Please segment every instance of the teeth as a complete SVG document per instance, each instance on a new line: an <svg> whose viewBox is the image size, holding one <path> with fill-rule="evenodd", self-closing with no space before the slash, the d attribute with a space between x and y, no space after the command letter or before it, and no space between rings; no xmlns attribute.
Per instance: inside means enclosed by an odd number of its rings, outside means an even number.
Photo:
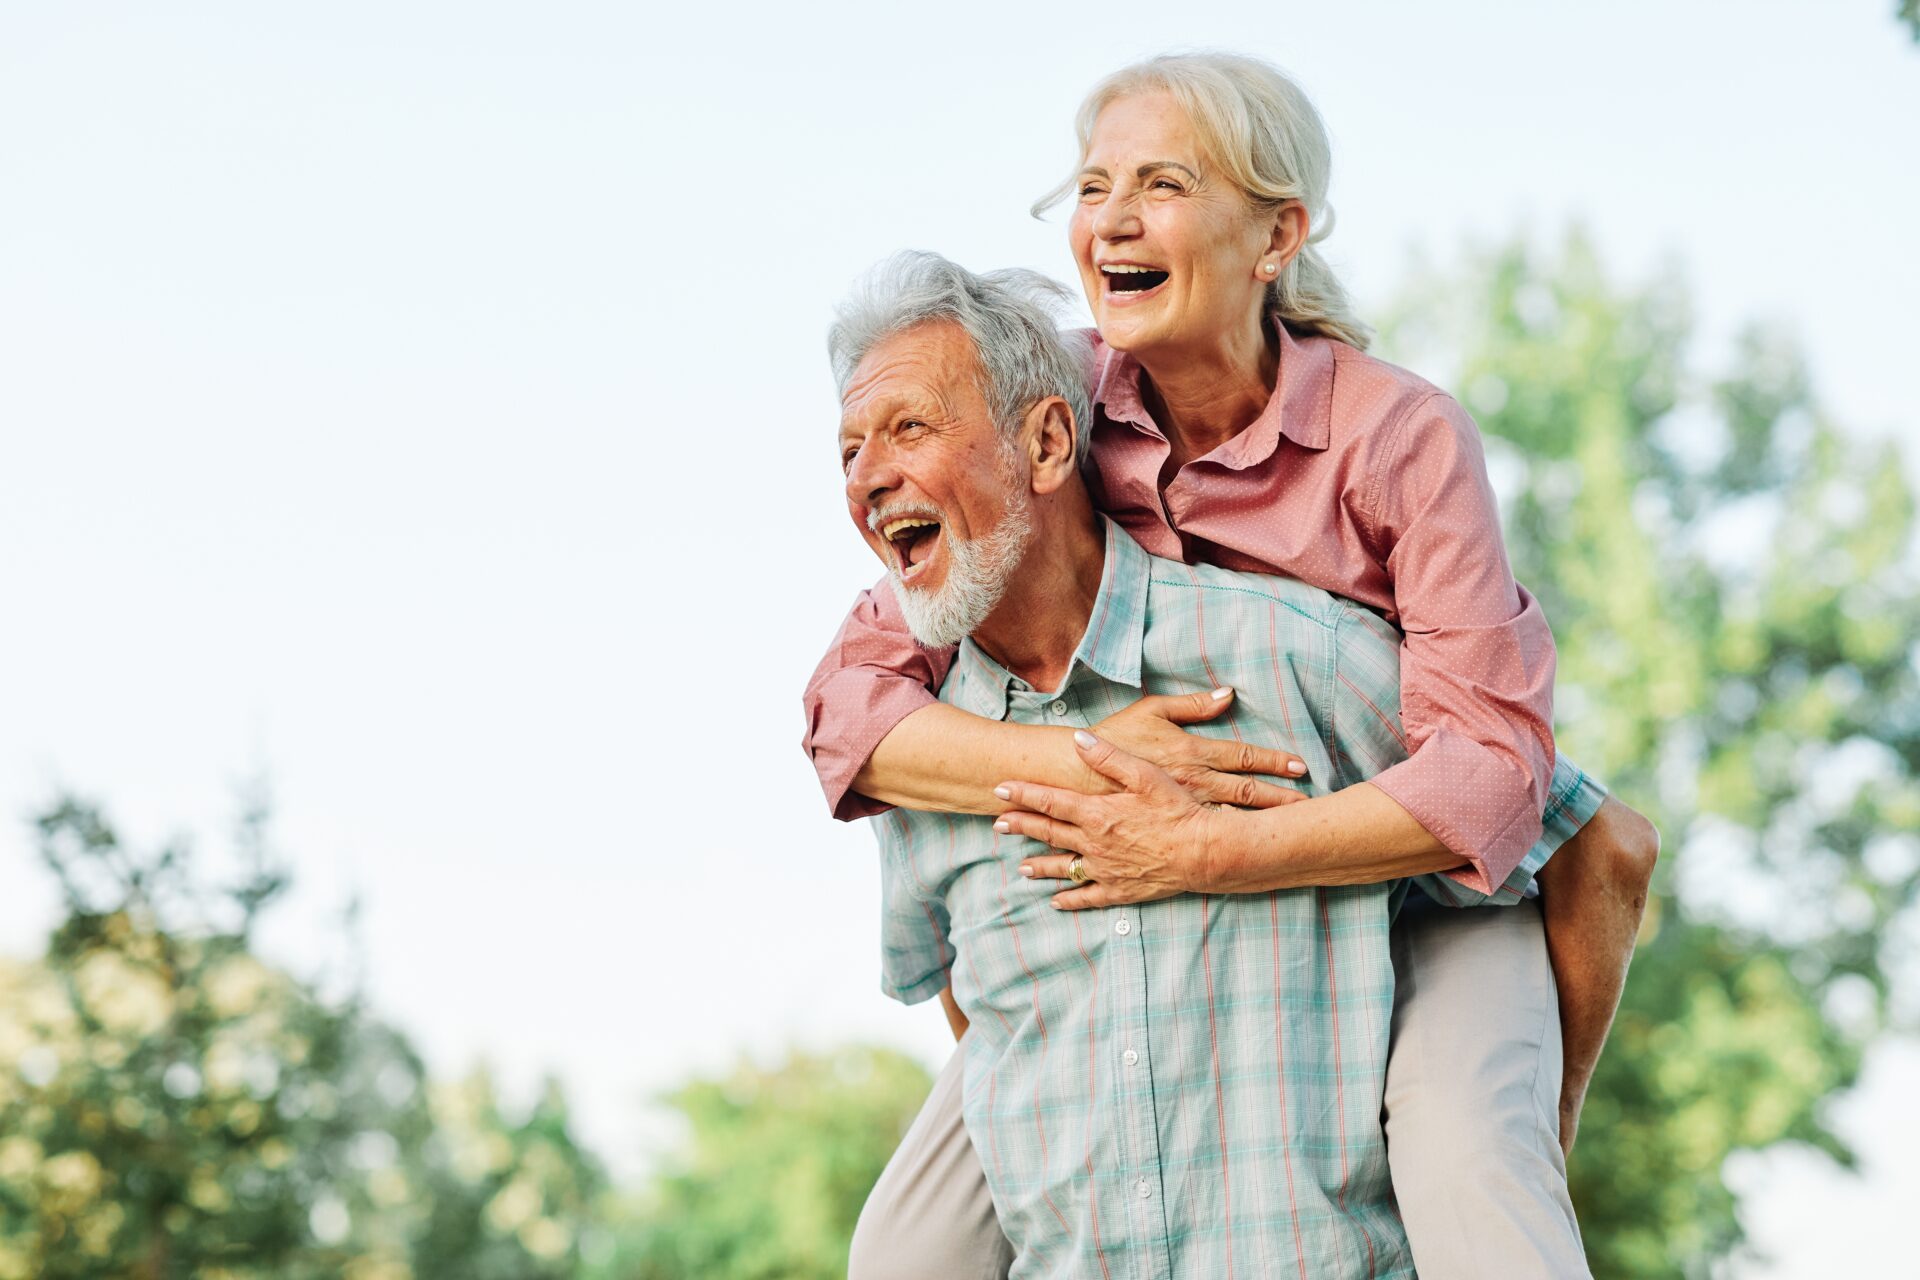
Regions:
<svg viewBox="0 0 1920 1280"><path fill-rule="evenodd" d="M1115 274L1137 274L1158 273L1160 269L1127 264L1115 264L1113 265L1104 265L1100 268L1104 273Z"/></svg>
<svg viewBox="0 0 1920 1280"><path fill-rule="evenodd" d="M914 518L905 518L889 522L882 527L883 536L889 540L893 540L903 531L916 528L927 527L937 527L937 521Z"/></svg>

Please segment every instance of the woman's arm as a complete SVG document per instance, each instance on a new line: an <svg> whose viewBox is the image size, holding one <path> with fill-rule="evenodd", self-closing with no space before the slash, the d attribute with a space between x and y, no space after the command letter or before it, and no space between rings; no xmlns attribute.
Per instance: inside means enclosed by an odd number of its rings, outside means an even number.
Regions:
<svg viewBox="0 0 1920 1280"><path fill-rule="evenodd" d="M933 694L951 665L953 650L930 650L915 643L885 581L862 594L808 684L804 700L808 727L804 742L836 818L853 819L895 806L959 813L995 813L1007 807L991 789L1010 775L1094 793L1111 786L1079 758L1069 729L993 721L935 701ZM1276 806L1300 799L1300 793L1254 776L1301 777L1306 765L1294 754L1187 734L1179 726L1212 719L1231 706L1231 691L1144 697L1095 726L1104 736L1157 765L1201 799L1250 807Z"/></svg>
<svg viewBox="0 0 1920 1280"><path fill-rule="evenodd" d="M1076 734L1076 747L1086 764L1109 782L1113 793L1096 797L1024 782L1002 783L1000 799L1015 807L996 822L996 830L1026 836L1067 853L1031 856L1022 862L1022 875L1066 880L1074 854L1080 856L1088 885L1055 895L1054 904L1067 910L1160 899L1184 892L1251 893L1311 886L1371 883L1450 869L1460 861L1393 800L1367 782L1280 808L1253 811L1198 803L1160 769L1088 733Z"/></svg>
<svg viewBox="0 0 1920 1280"><path fill-rule="evenodd" d="M1453 873L1466 887L1492 894L1540 836L1547 782L1553 770L1552 703L1555 656L1552 636L1538 603L1513 580L1477 426L1452 398L1434 392L1379 432L1366 468L1370 481L1356 512L1390 579L1402 641L1400 705L1407 759L1373 777L1372 782L1467 864Z"/></svg>
<svg viewBox="0 0 1920 1280"><path fill-rule="evenodd" d="M888 733L853 780L855 792L881 802L927 811L982 814L999 813L1009 806L993 789L1004 779L1016 775L1049 786L1091 794L1113 791L1114 785L1082 759L1071 728L996 722L938 702L911 713ZM1290 753L1188 734L1180 726L1214 719L1232 705L1231 689L1212 694L1145 696L1094 726L1102 736L1160 768L1193 799L1264 809L1303 800L1301 793L1258 778L1258 774L1299 777L1305 773L1305 763Z"/></svg>

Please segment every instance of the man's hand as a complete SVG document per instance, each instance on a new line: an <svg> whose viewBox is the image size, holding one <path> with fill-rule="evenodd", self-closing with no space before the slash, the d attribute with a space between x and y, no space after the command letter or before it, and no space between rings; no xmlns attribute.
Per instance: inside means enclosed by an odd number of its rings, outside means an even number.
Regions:
<svg viewBox="0 0 1920 1280"><path fill-rule="evenodd" d="M1212 739L1187 732L1180 726L1212 720L1230 708L1234 691L1225 687L1204 693L1146 696L1092 726L1097 738L1164 772L1195 799L1249 808L1266 808L1305 799L1302 793L1251 775L1298 778L1306 775L1305 761L1290 753L1229 740ZM1113 780L1103 775L1097 791L1109 791Z"/></svg>
<svg viewBox="0 0 1920 1280"><path fill-rule="evenodd" d="M1191 891L1207 892L1220 822L1228 811L1196 800L1165 771L1082 731L1074 736L1085 763L1120 789L1111 794L1092 796L1068 790L1014 782L1002 784L995 793L1016 806L995 822L995 831L1025 836L1067 852L1030 857L1021 864L1021 874L1035 878L1071 879L1072 856L1079 855L1087 883L1054 896L1054 906L1064 909L1094 908L1155 900Z"/></svg>

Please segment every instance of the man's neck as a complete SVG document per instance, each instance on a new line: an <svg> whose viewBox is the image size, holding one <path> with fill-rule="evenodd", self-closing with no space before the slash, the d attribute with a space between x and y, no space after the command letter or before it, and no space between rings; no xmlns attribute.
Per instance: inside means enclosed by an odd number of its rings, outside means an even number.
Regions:
<svg viewBox="0 0 1920 1280"><path fill-rule="evenodd" d="M1080 504L1080 509L1042 523L998 606L972 635L973 642L1002 666L1038 690L1051 691L1061 686L1090 621L1104 571L1106 534L1090 506Z"/></svg>

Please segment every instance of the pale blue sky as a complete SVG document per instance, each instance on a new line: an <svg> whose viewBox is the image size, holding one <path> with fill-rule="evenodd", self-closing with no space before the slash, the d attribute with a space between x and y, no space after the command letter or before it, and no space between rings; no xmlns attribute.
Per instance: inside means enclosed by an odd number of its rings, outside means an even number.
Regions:
<svg viewBox="0 0 1920 1280"><path fill-rule="evenodd" d="M0 8L0 591L0 815L24 815L63 784L103 796L139 835L224 826L229 780L264 763L305 889L273 940L299 966L327 949L327 909L353 886L366 892L373 993L447 1071L485 1053L517 1081L551 1065L574 1085L595 1140L629 1167L645 1148L640 1095L745 1048L866 1036L937 1054L938 1015L896 1009L876 993L873 859L867 834L828 823L798 749L797 689L854 591L876 572L838 507L822 327L856 272L897 247L933 247L975 267L1023 264L1067 275L1062 229L1024 210L1069 164L1071 108L1100 73L1168 46L1221 45L1269 56L1300 76L1336 139L1334 258L1365 301L1388 298L1417 248L1444 265L1470 243L1584 222L1622 275L1682 267L1698 298L1706 355L1745 317L1782 319L1803 334L1828 403L1863 431L1918 433L1911 402L1920 55L1879 0L1578 6L1247 4L686 6L667 17L619 4L341 3L318 6L96 4ZM1878 1142L1865 1190L1785 1159L1759 1165L1756 1228L1795 1276L1891 1238L1891 1206L1920 1200L1913 1124ZM31 952L53 908L18 821L0 822L0 949ZM1920 1074L1911 1052L1882 1070Z"/></svg>

